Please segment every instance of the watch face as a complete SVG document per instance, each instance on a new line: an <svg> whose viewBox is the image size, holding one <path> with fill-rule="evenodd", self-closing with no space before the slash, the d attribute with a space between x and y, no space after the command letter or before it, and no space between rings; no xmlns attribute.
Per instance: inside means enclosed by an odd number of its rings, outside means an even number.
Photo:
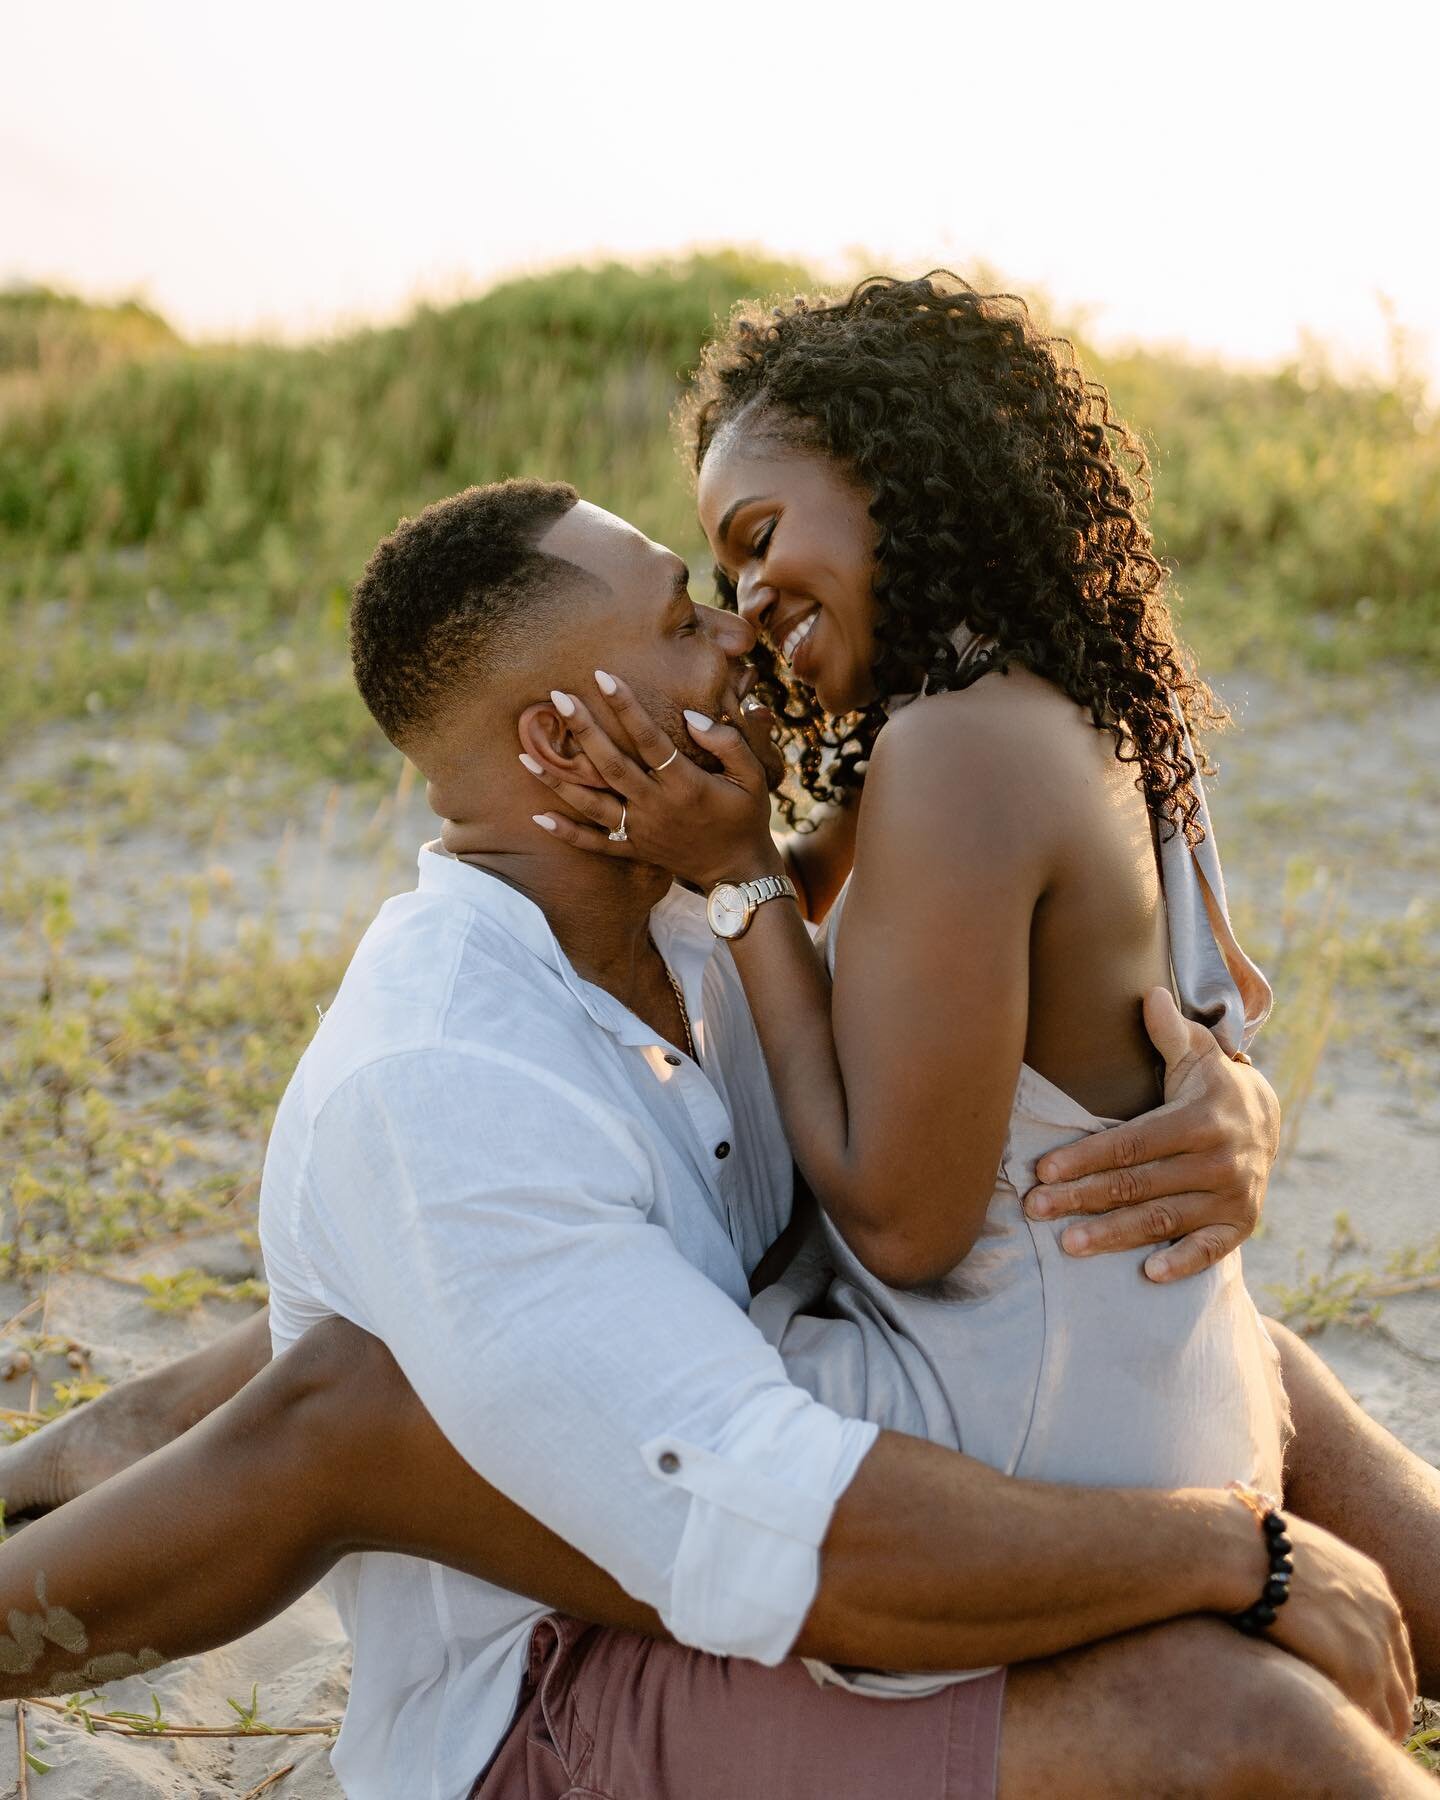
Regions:
<svg viewBox="0 0 1440 1800"><path fill-rule="evenodd" d="M743 928L746 917L746 898L742 889L735 884L719 884L710 894L707 904L707 914L712 931L718 936L726 938L738 935Z"/></svg>

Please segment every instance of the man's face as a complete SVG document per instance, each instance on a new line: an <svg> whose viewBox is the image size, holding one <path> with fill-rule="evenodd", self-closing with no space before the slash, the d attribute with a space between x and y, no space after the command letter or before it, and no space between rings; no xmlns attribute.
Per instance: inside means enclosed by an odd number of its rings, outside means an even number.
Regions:
<svg viewBox="0 0 1440 1800"><path fill-rule="evenodd" d="M657 723L687 754L706 765L712 760L694 745L681 714L687 708L742 724L741 705L756 676L746 660L755 643L754 629L734 613L693 603L688 591L689 572L680 558L621 519L581 500L538 541L537 549L575 564L610 590L585 599L565 627L550 684L578 692L608 727L612 722L592 678L597 667L626 680ZM779 757L768 745L769 714L744 717L751 744L767 763Z"/></svg>

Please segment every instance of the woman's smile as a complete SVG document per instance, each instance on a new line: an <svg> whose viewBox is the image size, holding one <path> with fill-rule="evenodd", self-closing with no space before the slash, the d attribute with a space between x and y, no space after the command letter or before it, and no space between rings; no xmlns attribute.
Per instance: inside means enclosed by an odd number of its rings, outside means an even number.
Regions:
<svg viewBox="0 0 1440 1800"><path fill-rule="evenodd" d="M820 610L817 606L804 615L799 622L788 631L778 647L779 656L794 669L796 654L807 641L814 626L819 618Z"/></svg>

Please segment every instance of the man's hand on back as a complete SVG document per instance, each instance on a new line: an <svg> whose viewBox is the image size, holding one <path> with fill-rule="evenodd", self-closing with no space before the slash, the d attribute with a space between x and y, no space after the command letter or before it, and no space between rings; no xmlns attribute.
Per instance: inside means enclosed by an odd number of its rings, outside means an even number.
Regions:
<svg viewBox="0 0 1440 1800"><path fill-rule="evenodd" d="M1145 1020L1150 1036L1165 1060L1164 1104L1148 1114L1045 1155L1036 1168L1043 1184L1031 1190L1024 1203L1031 1218L1098 1215L1066 1228L1060 1243L1070 1254L1087 1255L1161 1244L1143 1266L1150 1280L1169 1281L1197 1274L1243 1243L1254 1232L1279 1139L1279 1106L1272 1089L1257 1069L1230 1061L1207 1028L1184 1020L1167 990L1155 989L1145 998Z"/></svg>

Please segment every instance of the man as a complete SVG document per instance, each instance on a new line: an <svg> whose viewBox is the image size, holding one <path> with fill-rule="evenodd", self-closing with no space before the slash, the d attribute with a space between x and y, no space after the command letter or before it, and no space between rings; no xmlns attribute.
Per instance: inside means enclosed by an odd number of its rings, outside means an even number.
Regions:
<svg viewBox="0 0 1440 1800"><path fill-rule="evenodd" d="M223 1639L277 1608L348 1550L334 1580L357 1660L336 1766L351 1795L460 1794L514 1795L979 1794L1000 1793L1174 1791L1423 1795L1428 1790L1376 1727L1401 1730L1414 1673L1398 1613L1381 1570L1323 1530L1296 1519L1293 1592L1263 1644L1221 1623L1259 1595L1267 1563L1256 1523L1233 1496L1087 1491L1012 1481L960 1455L835 1416L797 1390L744 1316L748 1279L790 1215L790 1162L733 967L713 950L701 903L642 866L578 857L534 831L532 786L513 749L574 781L599 781L540 681L615 667L682 744L681 709L736 714L744 697L748 626L690 602L680 561L563 487L524 482L464 494L407 523L379 549L357 591L352 644L361 693L423 773L467 860L422 852L420 887L381 910L284 1098L268 1154L261 1216L277 1349L291 1352L193 1432L0 1549L0 1598L13 1627L4 1692L82 1685ZM888 1704L814 1686L790 1652L833 1663L914 1669L1024 1665L917 1701ZM1393 1531L1436 1544L1440 1498L1396 1445L1375 1470ZM1356 1422L1301 1366L1297 1407L1342 1447ZM1329 1458L1332 1517L1360 1485L1351 1466ZM1198 1701L1224 1732L1173 1728ZM1407 1595L1422 1582L1372 1530ZM1302 1471L1295 1494L1325 1504L1326 1486Z"/></svg>

